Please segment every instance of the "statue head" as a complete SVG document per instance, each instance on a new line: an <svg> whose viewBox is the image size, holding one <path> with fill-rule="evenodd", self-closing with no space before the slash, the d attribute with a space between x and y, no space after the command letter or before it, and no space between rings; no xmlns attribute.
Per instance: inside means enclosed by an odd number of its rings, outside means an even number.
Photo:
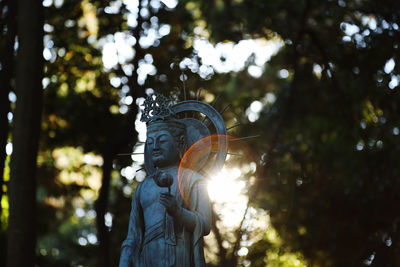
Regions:
<svg viewBox="0 0 400 267"><path fill-rule="evenodd" d="M145 165L147 173L152 174L156 172L156 167L160 168L164 168L178 164L184 168L193 168L194 171L203 171L221 169L225 160L227 151L226 128L222 117L213 107L208 104L195 100L187 100L173 104L171 100L158 93L148 95L143 104L144 108L141 117L141 121L146 123L147 127L147 137L145 149ZM200 120L194 116L181 118L177 118L182 114L187 115L187 112L195 112L208 119L214 128L216 140L212 143L211 138L205 138L211 136L208 127ZM215 159L210 164L206 164L212 151L212 146L216 153ZM189 146L192 152L190 157L185 157Z"/></svg>
<svg viewBox="0 0 400 267"><path fill-rule="evenodd" d="M144 103L145 108L140 121L146 122L147 126L147 136L146 145L149 156L150 156L155 167L163 168L178 164L185 151L186 145L186 128L185 124L175 117L175 115L168 104L170 100L160 94L154 94L147 97Z"/></svg>
<svg viewBox="0 0 400 267"><path fill-rule="evenodd" d="M146 145L147 149L155 167L163 168L179 164L179 162L186 149L186 130L185 125L177 120L161 120L152 122L147 125L147 134Z"/></svg>

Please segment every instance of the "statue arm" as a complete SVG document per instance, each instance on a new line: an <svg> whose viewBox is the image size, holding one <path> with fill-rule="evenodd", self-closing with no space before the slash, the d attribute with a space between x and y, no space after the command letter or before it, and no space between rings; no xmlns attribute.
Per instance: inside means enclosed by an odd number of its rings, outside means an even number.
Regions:
<svg viewBox="0 0 400 267"><path fill-rule="evenodd" d="M123 243L121 247L121 254L120 258L119 267L133 267L133 266L132 262L134 241L130 239L126 239Z"/></svg>
<svg viewBox="0 0 400 267"><path fill-rule="evenodd" d="M208 196L206 185L203 181L199 181L194 184L191 194L190 199L190 210L183 207L180 207L173 216L180 222L185 226L185 228L194 233L196 226L202 228L201 235L206 235L210 232L211 226L212 215L210 202Z"/></svg>
<svg viewBox="0 0 400 267"><path fill-rule="evenodd" d="M135 257L138 257L138 249L141 243L141 233L140 231L142 227L141 218L140 216L141 212L141 208L139 199L140 185L142 184L139 184L135 191L134 195L132 199L132 204L129 222L128 233L126 238L122 244L121 249L121 254L120 258L119 267L134 267Z"/></svg>
<svg viewBox="0 0 400 267"><path fill-rule="evenodd" d="M119 263L119 267L133 267L131 263L132 263L131 259L132 255L131 248L128 246L122 246L121 254Z"/></svg>

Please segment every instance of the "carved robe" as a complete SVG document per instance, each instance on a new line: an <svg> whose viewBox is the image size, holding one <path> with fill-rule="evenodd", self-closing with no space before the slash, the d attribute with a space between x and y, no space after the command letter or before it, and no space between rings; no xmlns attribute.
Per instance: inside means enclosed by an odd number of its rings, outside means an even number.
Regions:
<svg viewBox="0 0 400 267"><path fill-rule="evenodd" d="M203 242L203 237L209 233L211 225L211 210L205 182L200 175L185 168L179 182L179 188L176 184L172 186L172 193L176 198L179 206L182 207L183 215L189 215L195 218L195 223L194 230L190 231L186 226L165 212L164 220L150 227L152 229L145 229L142 206L141 205L141 193L153 188L156 184L151 176L147 177L142 183L137 186L133 197L127 239L123 242L119 267L168 267L172 266L181 267L201 267L205 265Z"/></svg>

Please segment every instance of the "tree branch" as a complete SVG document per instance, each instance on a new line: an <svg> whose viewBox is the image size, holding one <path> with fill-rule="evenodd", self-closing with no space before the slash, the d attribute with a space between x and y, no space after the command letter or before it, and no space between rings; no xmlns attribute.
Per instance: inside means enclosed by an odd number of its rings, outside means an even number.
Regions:
<svg viewBox="0 0 400 267"><path fill-rule="evenodd" d="M227 250L224 248L222 243L223 241L221 234L216 224L217 221L219 221L219 217L216 213L214 208L214 204L212 203L211 202L211 207L213 216L212 221L212 231L213 231L217 241L218 249L219 266L228 266L226 265L227 261Z"/></svg>
<svg viewBox="0 0 400 267"><path fill-rule="evenodd" d="M236 266L238 261L237 255L237 251L238 251L240 247L240 243L242 240L243 234L248 232L246 230L242 229L248 210L250 206L250 202L248 201L243 217L235 233L236 239L231 254L231 261L232 265L230 266Z"/></svg>

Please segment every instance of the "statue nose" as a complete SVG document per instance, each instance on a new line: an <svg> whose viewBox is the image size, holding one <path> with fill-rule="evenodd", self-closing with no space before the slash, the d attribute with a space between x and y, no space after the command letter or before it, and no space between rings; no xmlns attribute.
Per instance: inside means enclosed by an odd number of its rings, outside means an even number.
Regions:
<svg viewBox="0 0 400 267"><path fill-rule="evenodd" d="M154 143L153 151L154 150L160 150L160 143L157 139Z"/></svg>

